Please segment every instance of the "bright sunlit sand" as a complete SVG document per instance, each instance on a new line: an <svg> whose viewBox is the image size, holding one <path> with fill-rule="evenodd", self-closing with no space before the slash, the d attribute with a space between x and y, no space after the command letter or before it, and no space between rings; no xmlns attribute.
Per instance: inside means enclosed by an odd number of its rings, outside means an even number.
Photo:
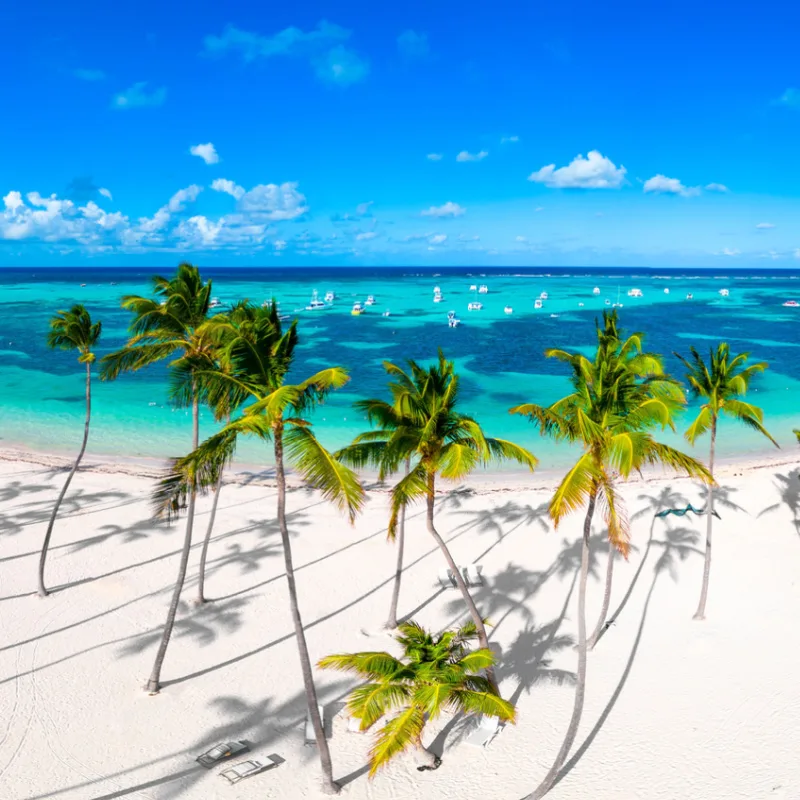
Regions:
<svg viewBox="0 0 800 800"><path fill-rule="evenodd" d="M193 605L200 544L207 520L208 497L200 503L189 573L158 697L143 693L177 571L183 523L170 527L152 522L149 504L153 478L90 465L78 473L59 515L50 549L48 581L54 593L42 600L35 593L38 550L64 472L8 455L0 464L0 521L4 542L0 578L0 798L17 799L109 800L113 798L297 798L321 796L317 749L304 746L305 701L292 629L275 518L275 488L267 474L224 487L210 548L206 592L214 601L200 608ZM795 675L800 652L800 484L797 461L755 469L729 465L721 469L707 620L693 622L702 574L704 517L653 519L658 508L702 503L702 492L691 480L659 479L629 484L622 490L633 517L633 549L628 562L617 562L611 606L614 622L589 655L586 704L580 729L562 778L549 795L555 800L597 798L797 798L800 785L800 696ZM353 681L337 673L315 671L335 769L345 797L385 799L477 797L517 800L535 788L552 763L568 722L573 700L576 587L582 515L576 515L555 532L544 510L551 491L545 478L485 483L479 477L438 500L437 522L459 563L482 563L486 583L474 592L481 612L492 622L491 640L503 649L499 674L503 696L518 704L518 725L506 727L484 750L464 743L469 728L451 716L426 731L425 743L444 758L438 771L417 773L412 755L400 757L370 782L366 775L370 734L350 733L340 707ZM314 493L295 488L288 498L300 602L313 662L330 653L393 648L383 628L388 609L396 552L385 540L387 494L371 491L366 511L353 528ZM458 591L437 588L442 558L426 531L420 505L409 516L400 612L436 630L468 618ZM246 739L255 758L275 753L286 760L280 767L232 786L194 760L218 741ZM601 599L607 544L599 519L592 539L595 562L589 588L588 623L593 626Z"/></svg>

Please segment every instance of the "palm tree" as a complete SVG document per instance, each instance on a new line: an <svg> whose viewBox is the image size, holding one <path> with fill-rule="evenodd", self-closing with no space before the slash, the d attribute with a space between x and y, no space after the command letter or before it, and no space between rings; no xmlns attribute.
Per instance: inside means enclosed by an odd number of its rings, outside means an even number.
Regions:
<svg viewBox="0 0 800 800"><path fill-rule="evenodd" d="M92 323L90 314L82 304L76 304L68 311L59 310L50 322L50 329L47 336L47 344L50 348L74 351L78 351L78 361L85 365L85 387L86 411L83 440L78 455L57 499L49 520L41 551L38 570L38 594L43 597L48 594L44 578L46 558L53 529L59 508L83 457L88 441L91 412L91 367L96 357L93 350L100 336L102 328L102 322Z"/></svg>
<svg viewBox="0 0 800 800"><path fill-rule="evenodd" d="M762 409L743 400L753 376L768 369L767 362L748 363L749 353L731 354L728 343L721 343L714 349L709 347L709 359L707 364L694 347L690 347L690 360L674 353L687 369L686 377L693 397L704 399L697 416L685 433L686 439L693 444L706 432L710 431L709 471L713 476L718 422L720 415L727 416L762 434L778 447L777 443L764 427ZM700 601L693 619L704 620L708 590L711 562L712 528L714 505L713 486L709 484L705 512L707 520L704 568Z"/></svg>
<svg viewBox="0 0 800 800"><path fill-rule="evenodd" d="M214 341L207 333L203 324L207 320L212 287L211 281L203 282L198 268L183 262L172 279L156 276L152 278L154 298L129 295L122 298L122 307L134 313L129 328L133 336L124 347L102 358L101 380L114 380L123 372L136 371L167 359L174 359L169 365L180 378L179 385L185 387L185 376L211 367L215 356ZM160 675L173 628L187 569L192 539L196 493L192 492L189 498L186 526L178 573L161 640L146 689L152 695L160 692ZM193 449L199 445L199 409L200 395L196 380L189 378L190 403L192 410L192 437ZM176 404L181 405L181 399L176 396Z"/></svg>
<svg viewBox="0 0 800 800"><path fill-rule="evenodd" d="M250 404L242 408L241 413L185 457L174 460L169 474L162 482L155 496L156 510L160 515L173 516L187 506L196 491L207 491L217 484L221 470L232 460L240 436L254 436L273 445L277 488L277 518L281 536L291 610L309 712L315 732L323 774L323 790L335 794L340 788L333 782L331 758L318 709L317 695L297 596L290 538L286 516L286 492L285 461L289 461L308 484L347 513L351 522L363 505L364 491L354 473L334 458L315 437L311 423L306 417L330 392L343 386L350 378L342 367L327 368L297 383L287 383L298 339L296 321L283 332L276 303L263 308L248 304L228 329L224 346L219 353L220 366L198 372L198 378L211 405L215 406L233 390L247 394Z"/></svg>
<svg viewBox="0 0 800 800"><path fill-rule="evenodd" d="M454 363L446 359L440 349L437 361L426 369L412 360L407 360L408 372L390 361L384 361L384 369L394 380L389 383L392 403L376 399L358 401L354 406L366 414L376 429L359 435L353 444L336 453L344 462L356 467L377 466L380 480L397 471L401 463L409 459L412 468L392 489L388 536L395 537L401 514L407 505L419 499L425 499L427 529L442 552L470 613L482 650L489 647L484 621L447 546L434 525L434 509L437 477L453 481L465 478L478 465L501 459L512 459L534 470L537 460L529 451L507 440L487 437L478 422L458 411L459 379ZM491 668L487 674L493 687L497 689Z"/></svg>
<svg viewBox="0 0 800 800"><path fill-rule="evenodd" d="M511 413L528 416L545 435L582 446L582 454L560 483L549 504L549 512L556 528L566 516L585 507L578 601L578 660L573 711L567 732L551 769L527 800L539 800L551 789L574 741L583 709L586 681L587 642L586 625L586 594L589 565L589 546L592 518L598 504L607 527L610 544L626 557L629 549L629 521L618 493L617 483L648 465L660 464L685 474L711 480L706 468L694 459L655 440L648 430L655 424L669 424L675 401L674 384L666 383L652 393L622 367L618 359L623 344L618 338L615 344L599 342L594 359L560 350L547 350L544 355L567 362L572 371L573 393L547 407L529 403L510 409Z"/></svg>
<svg viewBox="0 0 800 800"><path fill-rule="evenodd" d="M386 652L367 652L331 655L320 660L317 666L355 674L366 681L351 692L348 702L349 713L360 722L360 730L366 731L386 715L393 714L377 733L370 755L370 777L397 755L412 747L421 752L424 762L420 769L437 768L442 761L422 745L425 723L436 720L446 709L467 715L484 714L508 722L515 722L515 706L501 698L481 671L491 667L496 658L490 649L467 650L466 643L477 638L477 630L471 622L457 630L448 630L436 637L413 621L401 623L396 640L404 650L399 659Z"/></svg>

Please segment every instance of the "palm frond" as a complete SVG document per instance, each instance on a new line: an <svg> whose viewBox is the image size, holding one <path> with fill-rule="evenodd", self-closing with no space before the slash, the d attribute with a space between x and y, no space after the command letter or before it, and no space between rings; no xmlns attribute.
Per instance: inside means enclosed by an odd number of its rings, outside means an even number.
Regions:
<svg viewBox="0 0 800 800"><path fill-rule="evenodd" d="M372 777L395 756L418 743L422 734L425 720L423 710L415 705L410 705L396 716L389 720L377 734L375 742L369 753L370 763L370 777Z"/></svg>

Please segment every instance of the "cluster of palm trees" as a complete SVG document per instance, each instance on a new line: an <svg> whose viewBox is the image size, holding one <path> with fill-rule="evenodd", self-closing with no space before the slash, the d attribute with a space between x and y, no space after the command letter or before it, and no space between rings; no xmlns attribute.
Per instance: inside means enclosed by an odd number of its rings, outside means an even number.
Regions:
<svg viewBox="0 0 800 800"><path fill-rule="evenodd" d="M282 542L289 599L309 714L316 734L325 792L338 792L321 718L296 587L286 510L286 465L346 514L351 524L362 508L366 494L357 472L367 466L377 470L381 481L393 480L387 535L397 546L397 564L387 627L397 630L403 658L380 652L332 655L319 661L319 667L351 671L368 681L350 694L349 709L364 731L384 719L371 752L371 774L403 750L422 747L423 726L446 710L483 714L514 722L514 707L501 697L484 619L433 520L438 479L459 481L481 465L510 459L533 471L538 461L530 451L508 440L488 437L478 421L460 412L459 377L454 364L442 354L427 367L410 360L403 366L385 361L389 399L368 399L355 404L372 425L349 446L331 454L315 436L310 416L316 407L350 380L346 369L335 365L299 380L292 372L299 332L296 319L285 328L274 302L260 306L244 301L221 313L209 314L211 285L192 264L181 264L172 278L153 277L153 297L124 296L121 305L132 313L128 344L101 359L100 378L106 380L167 360L172 403L192 410L192 450L173 460L153 495L155 514L172 519L185 512L186 525L177 578L147 689L153 695L160 690L160 676L186 577L197 494L213 492L214 500L202 547L197 602L205 602L203 574L225 468L233 459L240 436L257 437L270 447L277 486L276 514ZM551 404L525 403L509 410L530 419L543 435L575 445L580 454L553 494L548 511L556 527L570 513L584 511L578 606L578 656L573 713L563 742L550 770L530 798L542 798L553 786L574 742L583 708L588 654L605 628L616 555L628 556L630 525L618 484L653 464L707 484L705 569L696 619L704 619L711 559L715 446L720 416L730 416L774 441L764 427L762 410L744 400L751 377L767 368L721 343L705 360L693 347L683 362L691 394L702 401L698 414L685 433L689 443L710 433L710 453L707 465L656 439L659 430L675 429L676 417L687 405L686 391L678 380L665 371L662 357L645 350L643 333L622 334L616 311L609 311L597 325L594 356L554 349L544 355L562 361L569 373L572 392ZM426 504L426 525L454 577L471 621L459 630L431 634L409 619L398 625L406 508L419 500ZM39 592L45 596L45 561L57 511L87 446L91 401L91 366L102 327L78 304L52 319L48 345L77 351L86 368L86 424L82 447L57 501L44 539L39 568ZM591 525L597 512L606 528L610 545L601 615L588 636L585 614ZM210 408L220 429L201 443L199 439L199 407Z"/></svg>

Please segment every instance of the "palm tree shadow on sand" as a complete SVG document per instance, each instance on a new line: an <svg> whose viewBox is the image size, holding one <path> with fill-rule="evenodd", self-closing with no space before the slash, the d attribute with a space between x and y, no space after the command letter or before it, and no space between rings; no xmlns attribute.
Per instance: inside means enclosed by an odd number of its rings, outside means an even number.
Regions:
<svg viewBox="0 0 800 800"><path fill-rule="evenodd" d="M782 506L786 506L792 515L792 521L796 531L800 536L800 469L796 469L786 474L776 474L774 485L779 497L779 501L763 509L757 516L760 518L765 515L778 510Z"/></svg>

